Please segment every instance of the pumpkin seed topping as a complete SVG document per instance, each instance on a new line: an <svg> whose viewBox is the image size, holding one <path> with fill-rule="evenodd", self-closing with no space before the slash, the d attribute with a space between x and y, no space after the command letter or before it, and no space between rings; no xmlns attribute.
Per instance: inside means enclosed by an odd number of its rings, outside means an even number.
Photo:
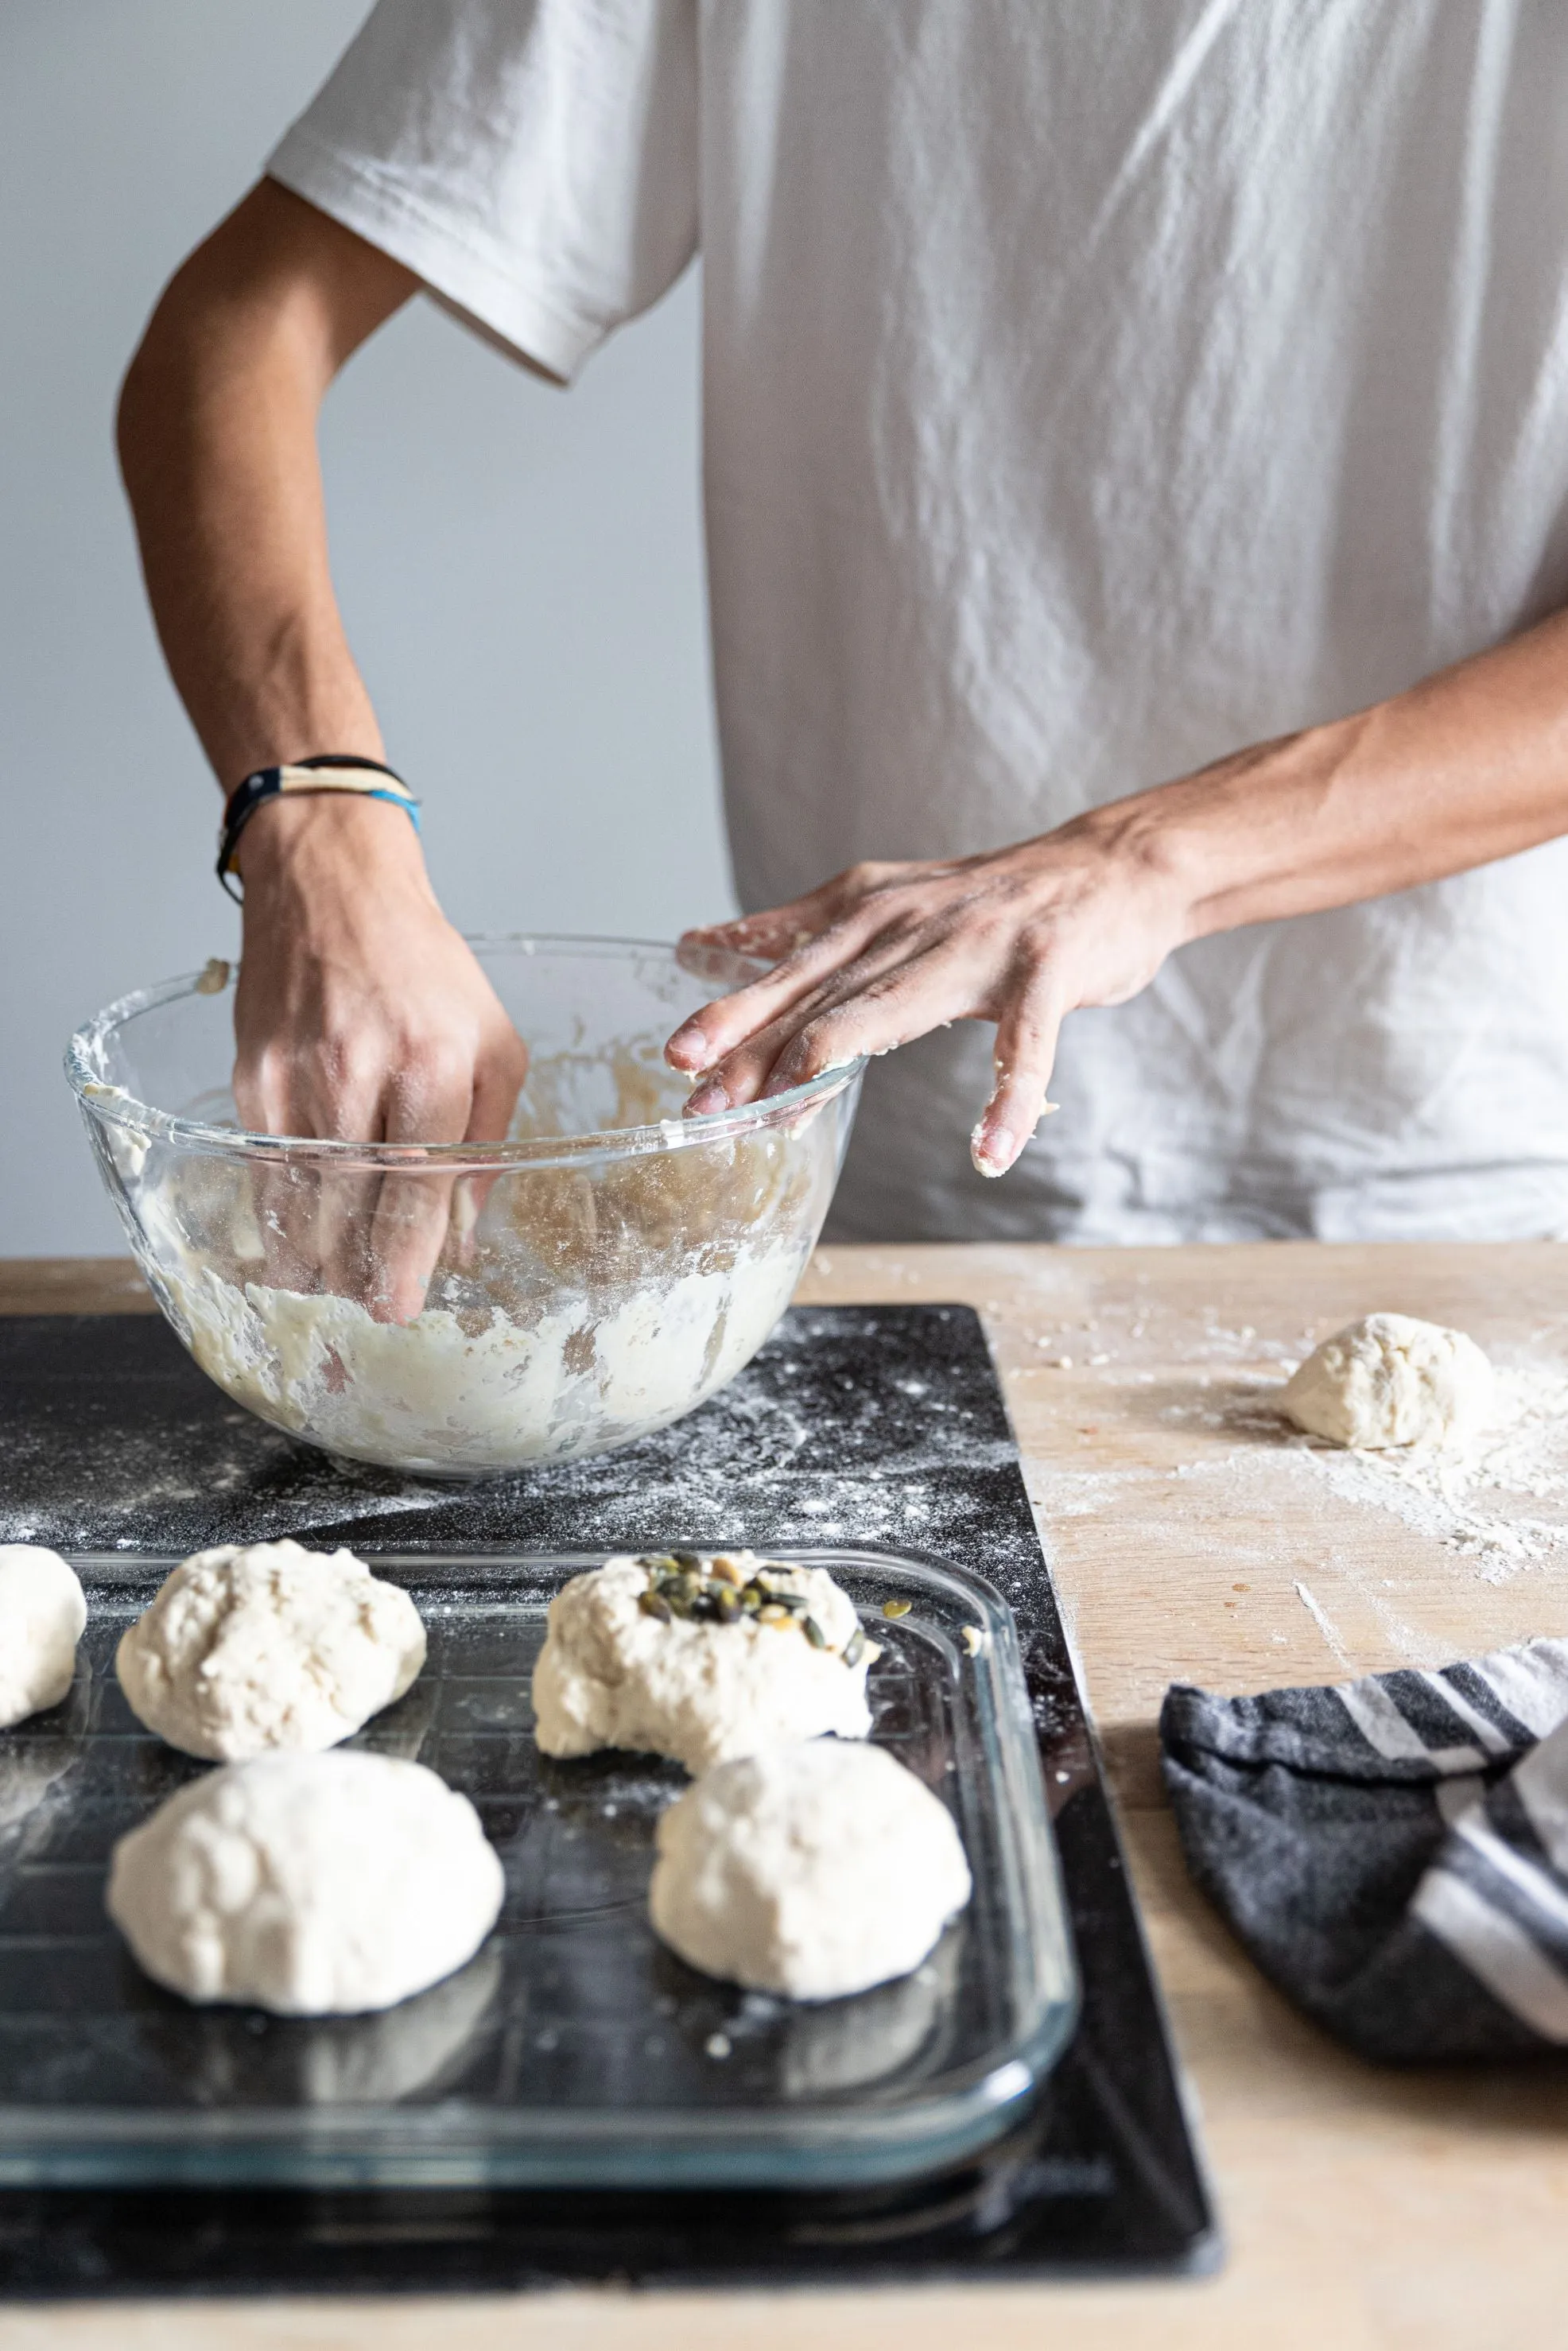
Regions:
<svg viewBox="0 0 1568 2351"><path fill-rule="evenodd" d="M836 1653L824 1627L813 1612L810 1597L786 1580L792 1571L777 1563L753 1566L747 1559L723 1553L707 1557L686 1549L639 1558L648 1583L637 1600L641 1612L664 1624L678 1621L732 1625L750 1619L776 1630L800 1630L812 1648L836 1655L850 1667L879 1654L857 1622L842 1648ZM887 1614L907 1613L910 1602L886 1604Z"/></svg>
<svg viewBox="0 0 1568 2351"><path fill-rule="evenodd" d="M908 1614L912 1611L913 1602L905 1597L890 1598L883 1604L883 1614L889 1619L899 1619Z"/></svg>

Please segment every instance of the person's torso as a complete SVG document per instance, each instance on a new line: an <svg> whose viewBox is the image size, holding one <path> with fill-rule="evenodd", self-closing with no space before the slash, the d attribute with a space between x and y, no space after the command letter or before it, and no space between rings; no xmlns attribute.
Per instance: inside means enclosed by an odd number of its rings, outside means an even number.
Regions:
<svg viewBox="0 0 1568 2351"><path fill-rule="evenodd" d="M742 896L753 906L791 895L858 857L938 856L1002 844L1255 740L1372 702L1552 610L1568 588L1568 19L1551 0L904 0L883 9L824 0L703 0L701 35L706 475L716 661L727 799ZM965 1040L930 1046L870 1115L862 1222L915 1229L1045 1230L1096 1239L1243 1230L1540 1228L1568 1154L1568 949L1556 919L1568 852L1557 844L1451 884L1184 951L1133 1006L1069 1020L1053 1119L1017 1175L988 1187L965 1174ZM893 1144L888 1118L922 1123Z"/></svg>

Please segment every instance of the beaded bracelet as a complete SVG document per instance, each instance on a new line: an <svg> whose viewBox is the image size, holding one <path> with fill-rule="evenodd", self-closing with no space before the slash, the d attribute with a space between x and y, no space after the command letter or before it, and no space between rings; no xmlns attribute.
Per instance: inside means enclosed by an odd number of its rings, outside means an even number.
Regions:
<svg viewBox="0 0 1568 2351"><path fill-rule="evenodd" d="M327 754L287 765L260 769L245 778L226 801L220 831L216 872L224 887L237 903L242 894L229 878L235 873L235 851L245 827L258 808L277 796L348 793L385 801L402 809L420 831L420 802L395 771L379 762L356 756Z"/></svg>

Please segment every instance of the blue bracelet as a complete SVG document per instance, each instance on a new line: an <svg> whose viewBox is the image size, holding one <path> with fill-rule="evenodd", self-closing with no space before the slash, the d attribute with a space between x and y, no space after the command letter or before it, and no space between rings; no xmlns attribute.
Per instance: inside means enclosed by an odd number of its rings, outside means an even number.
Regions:
<svg viewBox="0 0 1568 2351"><path fill-rule="evenodd" d="M348 793L384 801L402 808L420 832L420 803L399 775L383 764L356 756L328 754L287 765L263 768L246 777L226 800L220 832L216 873L228 893L239 903L242 894L230 879L235 872L235 850L244 829L259 806L280 795Z"/></svg>

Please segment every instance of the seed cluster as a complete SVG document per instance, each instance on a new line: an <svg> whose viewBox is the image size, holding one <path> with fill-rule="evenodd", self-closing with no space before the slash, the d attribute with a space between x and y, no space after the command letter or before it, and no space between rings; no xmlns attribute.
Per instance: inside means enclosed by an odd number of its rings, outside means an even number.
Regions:
<svg viewBox="0 0 1568 2351"><path fill-rule="evenodd" d="M641 1612L662 1622L678 1620L734 1625L748 1618L775 1629L800 1631L813 1648L828 1650L831 1646L824 1630L811 1612L809 1598L782 1583L765 1566L754 1566L721 1553L708 1558L687 1550L641 1558L649 1583L637 1602ZM867 1646L859 1625L839 1654L846 1666L858 1665Z"/></svg>

